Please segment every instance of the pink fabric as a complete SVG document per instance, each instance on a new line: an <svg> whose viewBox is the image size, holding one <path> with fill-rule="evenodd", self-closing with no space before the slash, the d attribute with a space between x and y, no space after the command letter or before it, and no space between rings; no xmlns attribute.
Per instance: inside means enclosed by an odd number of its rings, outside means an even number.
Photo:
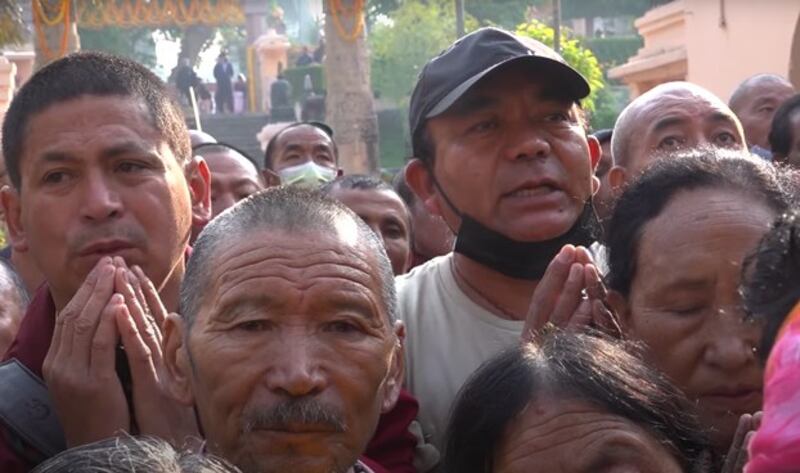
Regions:
<svg viewBox="0 0 800 473"><path fill-rule="evenodd" d="M786 473L800 471L800 303L793 309L780 331L767 363L764 386L764 408L761 426L751 441L749 448L750 459L745 468L745 473Z"/></svg>

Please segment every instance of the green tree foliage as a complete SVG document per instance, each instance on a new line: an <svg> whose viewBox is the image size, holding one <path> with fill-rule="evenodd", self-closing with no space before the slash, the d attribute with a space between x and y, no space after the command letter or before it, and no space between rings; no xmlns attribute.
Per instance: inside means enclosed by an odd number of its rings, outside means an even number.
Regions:
<svg viewBox="0 0 800 473"><path fill-rule="evenodd" d="M578 39L570 39L563 28L560 43L562 57L574 68L580 72L587 80L591 89L591 94L582 103L584 109L591 113L595 110L595 101L599 93L604 87L603 73L595 56L590 49L583 47ZM552 47L555 37L553 28L537 20L531 20L530 22L522 24L517 27L516 34L532 38Z"/></svg>
<svg viewBox="0 0 800 473"><path fill-rule="evenodd" d="M566 19L588 17L640 16L646 11L657 4L666 2L659 0L561 0L562 18Z"/></svg>
<svg viewBox="0 0 800 473"><path fill-rule="evenodd" d="M23 40L23 29L22 12L17 0L0 0L0 46L11 44L20 44Z"/></svg>
<svg viewBox="0 0 800 473"><path fill-rule="evenodd" d="M156 66L155 43L152 37L153 28L122 28L110 27L99 29L89 29L79 27L79 33L82 50L91 50L102 51L127 57L152 68Z"/></svg>
<svg viewBox="0 0 800 473"><path fill-rule="evenodd" d="M375 24L368 39L371 56L371 72L373 89L382 97L403 105L407 101L420 70L428 60L438 54L456 39L455 13L452 0L432 0L427 3L416 1L407 1L389 15L390 21ZM465 21L465 31L472 31L478 27L478 22L468 15Z"/></svg>

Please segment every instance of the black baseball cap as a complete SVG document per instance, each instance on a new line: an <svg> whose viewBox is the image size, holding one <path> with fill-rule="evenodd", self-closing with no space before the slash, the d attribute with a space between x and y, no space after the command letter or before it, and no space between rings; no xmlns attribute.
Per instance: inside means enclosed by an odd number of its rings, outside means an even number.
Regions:
<svg viewBox="0 0 800 473"><path fill-rule="evenodd" d="M419 76L411 97L409 111L409 123L413 150L417 154L419 142L418 133L425 121L446 111L473 86L490 72L512 62L523 61L542 66L542 71L548 70L557 81L567 97L573 98L577 101L589 95L590 89L588 82L581 74L571 67L554 50L535 40L515 35L502 29L487 27L478 30L462 37L424 66Z"/></svg>

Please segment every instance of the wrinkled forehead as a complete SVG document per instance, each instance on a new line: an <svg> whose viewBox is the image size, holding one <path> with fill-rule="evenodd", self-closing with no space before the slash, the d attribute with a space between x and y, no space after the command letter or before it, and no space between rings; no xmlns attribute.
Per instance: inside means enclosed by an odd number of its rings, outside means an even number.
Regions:
<svg viewBox="0 0 800 473"><path fill-rule="evenodd" d="M664 109L677 110L683 110L686 114L697 115L703 115L713 113L718 113L734 118L735 116L728 106L717 97L709 92L702 89L676 87L663 89L656 93L639 97L642 99L639 105L642 114L650 115L663 113Z"/></svg>
<svg viewBox="0 0 800 473"><path fill-rule="evenodd" d="M316 127L309 125L300 125L281 132L277 139L277 145L280 150L295 146L308 147L315 147L319 146L323 147L332 148L332 139L323 131Z"/></svg>

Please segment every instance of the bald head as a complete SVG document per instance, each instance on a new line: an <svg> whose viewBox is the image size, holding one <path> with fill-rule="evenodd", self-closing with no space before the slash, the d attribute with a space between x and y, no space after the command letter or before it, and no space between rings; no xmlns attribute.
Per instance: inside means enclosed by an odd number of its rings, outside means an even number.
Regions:
<svg viewBox="0 0 800 473"><path fill-rule="evenodd" d="M757 145L765 149L770 149L768 135L774 114L780 105L795 93L793 85L784 77L774 74L758 74L743 81L734 91L729 101L730 107L740 119L745 133L746 140L749 145Z"/></svg>
<svg viewBox="0 0 800 473"><path fill-rule="evenodd" d="M612 138L612 154L615 166L623 169L628 179L638 176L657 156L664 156L676 150L711 146L744 149L744 141L742 127L735 115L725 103L704 88L687 82L671 82L657 86L634 100L624 109L617 120Z"/></svg>
<svg viewBox="0 0 800 473"><path fill-rule="evenodd" d="M189 132L191 144L192 148L193 148L202 144L212 143L216 143L217 141L213 136L209 134L202 131L191 129Z"/></svg>

